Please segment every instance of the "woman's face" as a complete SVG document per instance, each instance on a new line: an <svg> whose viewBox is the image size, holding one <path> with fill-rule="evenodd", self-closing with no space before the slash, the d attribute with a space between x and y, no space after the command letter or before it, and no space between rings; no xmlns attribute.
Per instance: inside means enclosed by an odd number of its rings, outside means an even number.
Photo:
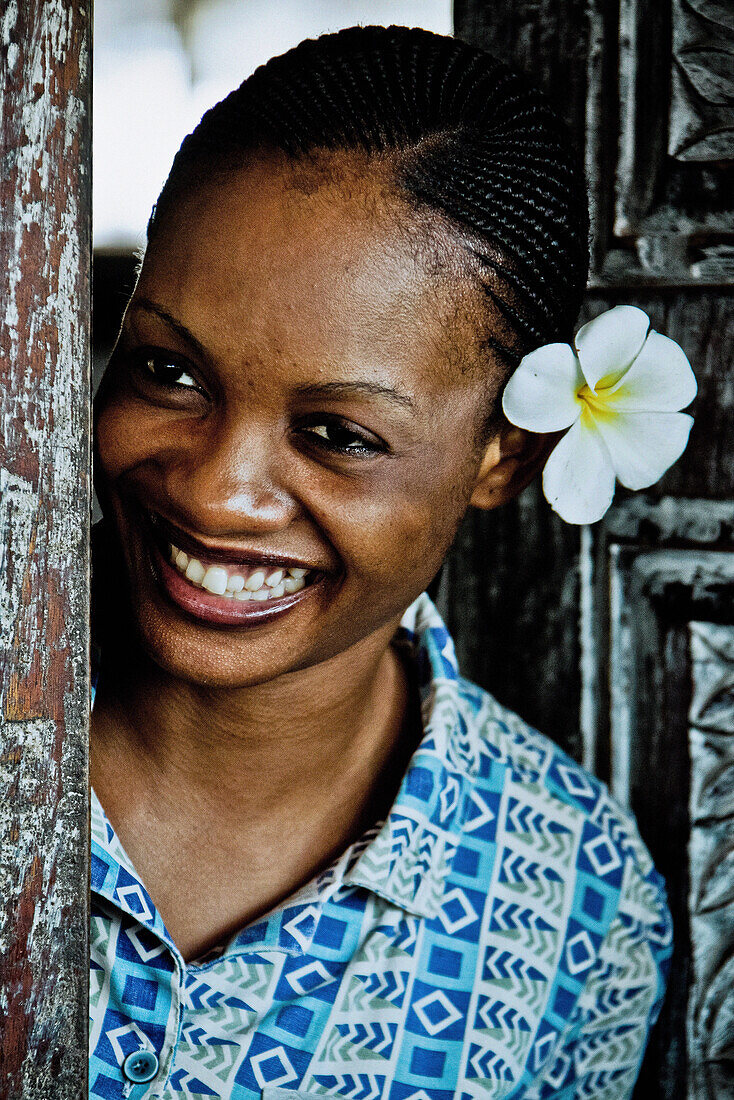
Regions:
<svg viewBox="0 0 734 1100"><path fill-rule="evenodd" d="M224 176L197 190L165 217L145 260L99 402L97 426L98 475L107 518L119 535L130 593L145 646L161 666L191 682L238 686L264 682L380 638L385 645L404 610L435 576L468 503L482 456L476 430L488 391L477 370L471 368L474 294L452 269L451 252L438 229L434 241L376 174L359 172L334 157L330 174L265 162Z"/></svg>

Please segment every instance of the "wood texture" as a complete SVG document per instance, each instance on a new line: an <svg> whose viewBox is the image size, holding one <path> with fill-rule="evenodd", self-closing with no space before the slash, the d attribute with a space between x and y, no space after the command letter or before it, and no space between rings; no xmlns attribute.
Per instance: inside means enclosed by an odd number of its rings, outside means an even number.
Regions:
<svg viewBox="0 0 734 1100"><path fill-rule="evenodd" d="M691 869L689 899L692 951L692 979L688 1005L689 1078L692 1092L709 1100L734 1096L734 959L730 951L734 938L734 627L696 621L690 623L690 649L693 689L689 715L689 739L691 763L689 860Z"/></svg>
<svg viewBox="0 0 734 1100"><path fill-rule="evenodd" d="M86 1096L86 994L88 978L87 834L89 407L90 89L89 56L91 10L78 0L9 0L0 10L2 169L0 176L0 375L0 870L0 1095L5 1100L65 1100Z"/></svg>
<svg viewBox="0 0 734 1100"><path fill-rule="evenodd" d="M615 83L601 77L589 93L606 101L608 114L616 106L617 154L614 169L614 223L600 228L608 238L598 253L594 275L596 283L656 283L660 285L704 284L729 285L734 281L734 202L734 8L714 0L622 0L619 6L616 53L618 61ZM609 127L587 130L587 162L602 161L604 168L593 173L593 193L606 192L609 184ZM600 13L592 8L592 25L599 23Z"/></svg>
<svg viewBox="0 0 734 1100"><path fill-rule="evenodd" d="M592 282L599 286L660 285L732 285L734 273L734 8L723 0L573 0L526 0L488 4L480 0L455 0L456 33L531 72L570 126L584 151L590 188L593 240Z"/></svg>
<svg viewBox="0 0 734 1100"><path fill-rule="evenodd" d="M583 567L579 530L560 521L547 505L536 482L518 500L493 514L469 513L447 562L441 588L441 607L455 638L464 672L549 735L577 759L583 759L583 729L579 721L581 693L579 617L580 573ZM695 369L700 390L692 408L695 421L687 451L658 484L643 494L632 494L618 486L616 503L631 499L652 503L666 496L731 499L734 440L734 296L706 290L681 290L662 293L620 290L589 293L579 323L622 301L638 305L649 314L653 327L682 343ZM734 525L733 505L726 513Z"/></svg>
<svg viewBox="0 0 734 1100"><path fill-rule="evenodd" d="M710 1071L708 1050L726 1048L716 1027L724 1017L701 1008L702 995L691 982L693 963L711 978L731 952L730 927L724 926L715 954L706 916L699 913L696 884L704 869L693 865L702 849L700 799L707 784L703 759L690 728L705 705L701 685L692 684L689 636L694 621L699 635L734 630L734 560L730 504L687 500L678 523L677 500L668 498L651 506L637 499L615 510L595 534L598 611L606 629L596 634L597 679L607 704L597 709L599 743L608 747L596 767L609 781L613 795L633 810L642 835L666 881L675 932L673 960L666 999L658 1026L653 1032L635 1095L641 1099L698 1100L729 1097L729 1092L705 1091L704 1082Z"/></svg>

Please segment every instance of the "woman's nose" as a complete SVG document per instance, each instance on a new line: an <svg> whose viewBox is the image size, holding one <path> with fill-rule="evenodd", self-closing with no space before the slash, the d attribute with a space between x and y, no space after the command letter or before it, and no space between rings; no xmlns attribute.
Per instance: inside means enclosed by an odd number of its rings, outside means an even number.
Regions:
<svg viewBox="0 0 734 1100"><path fill-rule="evenodd" d="M279 530L288 525L298 513L299 506L279 475L283 449L274 438L274 433L251 427L221 425L216 431L202 430L201 435L190 439L171 456L165 468L166 494L169 500L186 519L188 526L199 533L211 536L234 536Z"/></svg>

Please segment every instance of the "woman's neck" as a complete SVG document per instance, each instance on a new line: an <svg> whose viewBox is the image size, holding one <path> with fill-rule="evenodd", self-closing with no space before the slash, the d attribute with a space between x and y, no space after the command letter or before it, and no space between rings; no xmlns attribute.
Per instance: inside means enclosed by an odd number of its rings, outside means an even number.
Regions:
<svg viewBox="0 0 734 1100"><path fill-rule="evenodd" d="M108 661L102 671L92 721L91 781L125 848L185 958L195 957L271 908L307 882L388 811L421 732L418 706L399 655L389 644L394 625L335 659L266 684L235 690L206 689L170 678L141 655Z"/></svg>
<svg viewBox="0 0 734 1100"><path fill-rule="evenodd" d="M225 795L233 814L239 814L246 805L303 801L316 789L341 781L352 772L368 777L399 737L407 707L406 677L398 656L388 643L397 625L392 624L354 647L319 665L293 672L269 682L241 688L212 688L188 683L166 674L139 651L125 647L125 661L115 657L103 664L93 718L93 772L95 760L106 788L125 756L124 775L130 776L130 767L156 784L171 783L193 793Z"/></svg>

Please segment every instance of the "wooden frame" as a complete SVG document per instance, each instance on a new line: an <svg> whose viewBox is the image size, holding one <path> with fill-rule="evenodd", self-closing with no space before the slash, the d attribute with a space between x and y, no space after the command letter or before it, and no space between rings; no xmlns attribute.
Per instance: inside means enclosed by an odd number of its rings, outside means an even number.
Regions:
<svg viewBox="0 0 734 1100"><path fill-rule="evenodd" d="M590 0L587 105L587 171L592 191L594 251L591 285L731 285L734 277L734 10L725 0L622 0L615 14L604 0ZM616 147L609 138L617 134Z"/></svg>
<svg viewBox="0 0 734 1100"><path fill-rule="evenodd" d="M581 620L585 764L608 779L613 796L633 810L656 864L666 880L675 929L675 946L667 999L649 1047L635 1095L700 1100L727 1095L719 1089L734 1064L730 1025L734 1017L731 948L734 937L734 892L731 888L734 840L734 728L734 510L729 502L666 498L657 502L638 497L612 509L594 534L586 532L583 550Z"/></svg>

